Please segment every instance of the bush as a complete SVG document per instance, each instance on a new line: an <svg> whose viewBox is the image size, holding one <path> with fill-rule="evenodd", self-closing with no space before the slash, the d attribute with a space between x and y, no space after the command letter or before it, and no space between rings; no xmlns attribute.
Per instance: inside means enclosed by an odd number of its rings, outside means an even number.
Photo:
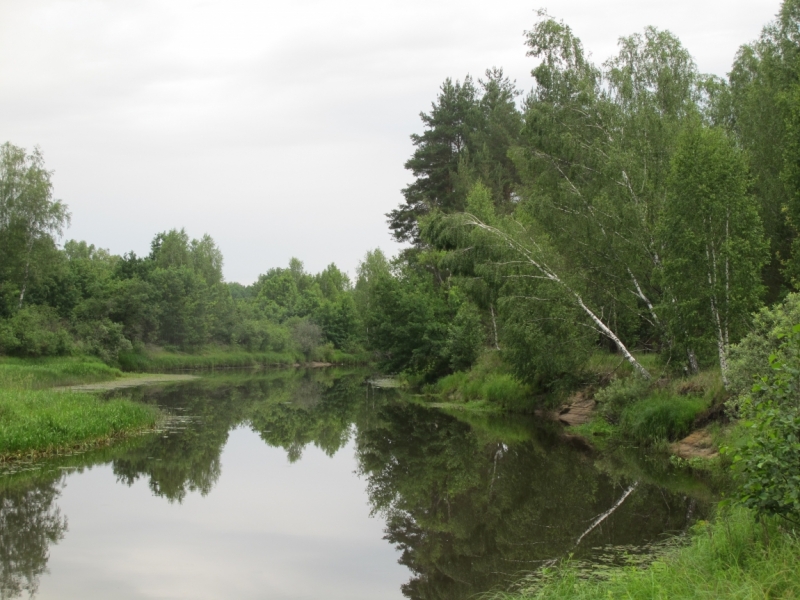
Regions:
<svg viewBox="0 0 800 600"><path fill-rule="evenodd" d="M0 323L0 353L14 356L27 357L53 356L69 354L72 349L72 342L71 337L56 313L55 309L45 306L30 305L18 310L10 319Z"/></svg>
<svg viewBox="0 0 800 600"><path fill-rule="evenodd" d="M608 386L598 391L595 395L595 399L600 405L600 411L610 422L617 422L622 412L626 407L634 402L643 398L647 395L648 390L650 383L646 380L637 376L629 376L631 377L619 378L614 378Z"/></svg>
<svg viewBox="0 0 800 600"><path fill-rule="evenodd" d="M78 323L75 327L75 332L78 338L77 349L86 354L97 356L102 360L110 363L117 362L120 354L132 350L132 344L123 334L123 324L115 323L106 318L106 319Z"/></svg>
<svg viewBox="0 0 800 600"><path fill-rule="evenodd" d="M288 350L290 334L286 328L267 320L244 319L235 325L230 341L235 345L240 346L251 352L283 352Z"/></svg>
<svg viewBox="0 0 800 600"><path fill-rule="evenodd" d="M751 435L749 440L734 458L734 467L737 471L740 483L740 498L743 504L761 514L777 514L796 522L800 521L800 389L800 368L797 361L783 362L774 354L770 360L771 373L761 380L741 405L741 412L749 421ZM779 354L783 356L797 356L800 352L800 325L795 325L781 346Z"/></svg>
<svg viewBox="0 0 800 600"><path fill-rule="evenodd" d="M450 367L456 371L468 369L474 364L480 353L484 340L484 334L481 322L480 314L475 306L470 303L466 302L461 305L448 329L447 340L445 346L445 352L449 359Z"/></svg>
<svg viewBox="0 0 800 600"><path fill-rule="evenodd" d="M792 293L780 304L768 308L764 308L755 315L752 332L746 336L738 344L730 346L729 357L729 389L735 397L748 393L755 382L768 375L770 371L769 357L776 353L781 361L798 357L793 348L782 344L782 338L792 331L792 327L800 321L800 294Z"/></svg>

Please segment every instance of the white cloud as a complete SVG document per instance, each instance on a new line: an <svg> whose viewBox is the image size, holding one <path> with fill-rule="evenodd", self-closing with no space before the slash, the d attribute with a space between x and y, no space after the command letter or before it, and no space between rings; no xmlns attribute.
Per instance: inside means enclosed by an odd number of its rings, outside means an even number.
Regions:
<svg viewBox="0 0 800 600"><path fill-rule="evenodd" d="M126 3L107 0L6 0L0 8L0 139L28 147L40 143L55 177L57 195L68 203L75 214L69 236L83 238L116 251L146 252L152 235L167 228L185 226L192 236L210 233L224 249L228 279L247 281L296 254L314 271L333 261L350 271L366 250L376 246L393 251L383 215L401 201L400 188L410 179L402 166L412 149L407 135L420 129L418 113L429 108L444 77L479 76L487 66L501 66L526 89L532 60L525 57L522 33L534 23L533 5L517 0L490 3L476 0L332 1L179 0ZM754 38L779 7L779 0L612 1L564 0L548 5L550 13L569 22L598 62L614 53L617 38L652 24L677 33L696 58L701 70L724 75L739 45Z"/></svg>

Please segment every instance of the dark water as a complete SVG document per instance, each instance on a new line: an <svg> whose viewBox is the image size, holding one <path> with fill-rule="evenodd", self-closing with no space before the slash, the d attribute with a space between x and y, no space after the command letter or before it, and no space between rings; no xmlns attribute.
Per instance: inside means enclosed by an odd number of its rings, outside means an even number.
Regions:
<svg viewBox="0 0 800 600"><path fill-rule="evenodd" d="M380 599L384 598L459 599L509 585L516 577L569 554L588 561L610 562L682 531L706 510L708 494L700 484L639 460L605 460L563 441L559 427L519 418L507 419L453 416L403 400L396 392L366 387L363 374L294 371L245 376L229 375L163 388L134 391L140 401L159 404L175 416L165 431L131 439L111 448L51 461L0 475L0 598L167 598Z"/></svg>

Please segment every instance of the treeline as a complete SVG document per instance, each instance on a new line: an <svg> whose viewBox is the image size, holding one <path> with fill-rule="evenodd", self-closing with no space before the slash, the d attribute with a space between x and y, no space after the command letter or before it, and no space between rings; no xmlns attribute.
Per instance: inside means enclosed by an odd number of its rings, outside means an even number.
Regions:
<svg viewBox="0 0 800 600"><path fill-rule="evenodd" d="M619 53L600 65L594 64L569 26L543 13L525 38L529 56L535 59L532 90L525 95L496 67L480 79L446 80L429 112L422 113L423 133L411 136L416 149L405 166L415 175L399 207L387 215L394 237L411 245L371 283L371 303L363 312L370 343L391 369L410 371L428 379L471 366L486 349L499 349L504 362L517 377L543 390L579 371L598 347L620 353L645 379L654 375L636 357L636 350L661 354L664 364L689 373L719 365L727 386L731 348L751 330L753 313L763 306L778 304L800 288L800 39L800 0L785 0L775 21L765 27L759 39L739 49L727 79L700 73L690 53L672 33L651 27L619 41Z"/></svg>
<svg viewBox="0 0 800 600"><path fill-rule="evenodd" d="M82 241L68 241L60 248L56 241L70 221L67 206L52 198L51 174L45 167L41 152L37 148L31 153L7 143L0 147L0 354L25 357L72 354L92 354L114 364L127 354L145 351L148 346L191 352L213 345L311 360L330 360L336 351L355 353L362 351L363 327L356 309L356 293L347 275L332 264L316 275L306 272L301 261L293 258L287 268L271 268L249 287L223 281L223 254L209 235L192 240L184 230L172 230L155 235L148 255L140 257L131 251L121 257Z"/></svg>

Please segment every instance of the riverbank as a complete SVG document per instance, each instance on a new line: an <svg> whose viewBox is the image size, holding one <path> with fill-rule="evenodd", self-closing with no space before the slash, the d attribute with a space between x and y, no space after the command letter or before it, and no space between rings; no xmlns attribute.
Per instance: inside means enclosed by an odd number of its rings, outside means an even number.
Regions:
<svg viewBox="0 0 800 600"><path fill-rule="evenodd" d="M347 366L365 364L370 361L369 353L351 354L338 350L332 350L323 356L315 357L316 361L310 362L301 354L290 352L247 352L235 348L217 347L209 347L194 353L177 352L156 348L134 352L120 353L119 360L120 367L124 372L159 373L179 371L281 366L281 367L309 365L319 363L341 366Z"/></svg>
<svg viewBox="0 0 800 600"><path fill-rule="evenodd" d="M635 375L627 364L612 355L595 355L584 373L570 385L565 385L531 403L531 389L504 372L499 360L483 356L469 372L451 375L423 389L427 402L477 415L494 409L508 413L526 392L528 406L534 405L537 414L562 423L565 438L576 439L597 451L598 460L630 451L666 465L666 470L700 475L722 491L735 488L730 463L751 436L741 423L729 422L724 406L729 397L717 368L689 376L671 373L652 356L638 357L654 376L649 382ZM658 552L656 559L649 565L602 568L565 559L520 581L511 592L488 595L491 600L540 600L626 598L636 599L713 598L800 598L800 579L795 566L800 559L800 536L797 525L777 517L758 519L752 511L722 502L712 523L702 522ZM507 380L501 394L491 394L494 381ZM727 453L719 454L720 447L728 447Z"/></svg>
<svg viewBox="0 0 800 600"><path fill-rule="evenodd" d="M157 408L124 399L103 400L94 394L54 389L54 386L64 386L121 380L122 372L95 359L70 357L66 358L28 360L0 358L0 464L105 445L118 438L153 428L162 416Z"/></svg>
<svg viewBox="0 0 800 600"><path fill-rule="evenodd" d="M702 521L694 526L688 535L686 545L666 550L646 568L621 568L587 574L569 563L557 569L546 570L520 583L516 592L487 595L485 600L604 600L610 598L643 599L715 599L798 598L800 594L800 572L797 567L800 550L800 539L796 531L791 531L788 522L775 518L756 520L752 513L742 508L722 511L712 523Z"/></svg>

